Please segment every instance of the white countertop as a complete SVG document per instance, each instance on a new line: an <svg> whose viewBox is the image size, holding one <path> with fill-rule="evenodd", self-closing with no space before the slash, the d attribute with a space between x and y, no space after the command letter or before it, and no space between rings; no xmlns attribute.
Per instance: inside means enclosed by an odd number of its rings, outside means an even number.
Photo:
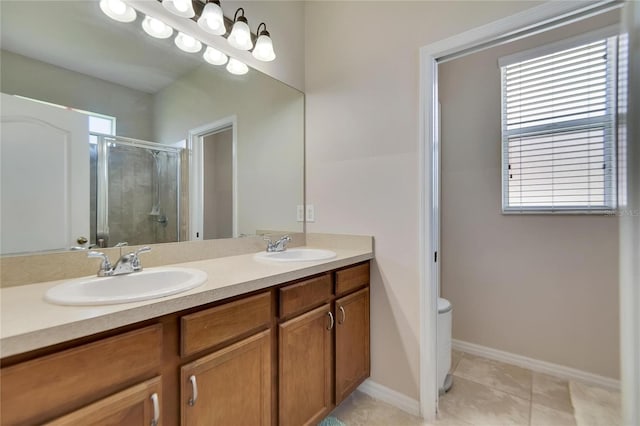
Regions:
<svg viewBox="0 0 640 426"><path fill-rule="evenodd" d="M279 263L255 260L252 254L247 254L171 265L199 269L207 273L208 279L202 286L173 296L139 302L101 306L59 306L43 301L46 290L64 281L53 281L7 288L0 290L0 357L6 357L101 332L261 289L374 258L371 248L332 249L338 256L328 261Z"/></svg>

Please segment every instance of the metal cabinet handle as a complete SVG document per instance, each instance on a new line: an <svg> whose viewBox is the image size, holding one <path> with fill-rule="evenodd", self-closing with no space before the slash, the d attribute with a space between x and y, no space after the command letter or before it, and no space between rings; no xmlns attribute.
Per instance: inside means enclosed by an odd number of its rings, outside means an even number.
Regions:
<svg viewBox="0 0 640 426"><path fill-rule="evenodd" d="M158 395L157 393L153 393L150 398L152 402L153 408L153 418L151 421L151 426L157 426L159 422L160 417L159 400Z"/></svg>
<svg viewBox="0 0 640 426"><path fill-rule="evenodd" d="M341 319L338 323L338 324L342 324L344 323L346 319L346 315L345 310L343 307L344 306L339 306L339 309L341 313L342 318Z"/></svg>
<svg viewBox="0 0 640 426"><path fill-rule="evenodd" d="M330 324L327 330L329 330L333 329L335 322L334 323L334 318L332 312L327 312L327 313L329 316L330 320Z"/></svg>
<svg viewBox="0 0 640 426"><path fill-rule="evenodd" d="M188 401L188 405L190 406L194 406L197 400L198 396L198 391L196 379L195 375L191 375L189 378L192 388L192 396Z"/></svg>

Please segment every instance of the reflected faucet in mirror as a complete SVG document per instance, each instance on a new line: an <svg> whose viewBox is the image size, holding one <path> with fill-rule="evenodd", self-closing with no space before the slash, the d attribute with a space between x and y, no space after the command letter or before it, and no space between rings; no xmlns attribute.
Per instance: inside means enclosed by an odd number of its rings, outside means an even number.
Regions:
<svg viewBox="0 0 640 426"><path fill-rule="evenodd" d="M286 250L286 245L291 241L291 237L289 235L285 235L274 242L268 237L263 238L267 243L266 251L271 253L272 252L281 252Z"/></svg>

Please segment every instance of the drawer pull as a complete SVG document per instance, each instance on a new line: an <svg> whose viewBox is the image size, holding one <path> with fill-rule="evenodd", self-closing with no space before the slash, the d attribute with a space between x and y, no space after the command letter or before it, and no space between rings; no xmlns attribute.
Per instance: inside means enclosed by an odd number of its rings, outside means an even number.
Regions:
<svg viewBox="0 0 640 426"><path fill-rule="evenodd" d="M197 400L198 396L198 391L196 379L195 375L191 375L189 378L192 388L192 396L188 401L188 405L190 406L194 406Z"/></svg>
<svg viewBox="0 0 640 426"><path fill-rule="evenodd" d="M157 426L159 422L160 415L159 402L158 395L157 393L153 393L150 398L152 402L153 408L153 418L151 422L151 426Z"/></svg>
<svg viewBox="0 0 640 426"><path fill-rule="evenodd" d="M333 329L334 325L334 318L332 312L327 312L327 313L329 316L330 320L330 324L327 330L329 330Z"/></svg>
<svg viewBox="0 0 640 426"><path fill-rule="evenodd" d="M343 307L344 306L339 306L339 309L341 313L341 319L338 323L338 324L342 324L344 323L346 319L346 315L345 310Z"/></svg>

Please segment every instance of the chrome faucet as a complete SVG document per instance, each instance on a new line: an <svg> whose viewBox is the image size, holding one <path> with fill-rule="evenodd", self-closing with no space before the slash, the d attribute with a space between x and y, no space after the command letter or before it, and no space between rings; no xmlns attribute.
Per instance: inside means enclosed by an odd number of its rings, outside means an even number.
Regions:
<svg viewBox="0 0 640 426"><path fill-rule="evenodd" d="M286 245L291 241L291 237L289 235L285 235L274 242L269 237L265 237L264 240L267 241L267 245L266 252L281 252L286 250Z"/></svg>
<svg viewBox="0 0 640 426"><path fill-rule="evenodd" d="M152 248L145 246L135 251L128 253L120 257L114 266L112 266L107 255L101 252L91 251L87 254L89 258L98 258L102 259L101 265L96 275L100 277L110 276L114 276L132 273L142 271L142 266L139 257L140 254L150 252Z"/></svg>

